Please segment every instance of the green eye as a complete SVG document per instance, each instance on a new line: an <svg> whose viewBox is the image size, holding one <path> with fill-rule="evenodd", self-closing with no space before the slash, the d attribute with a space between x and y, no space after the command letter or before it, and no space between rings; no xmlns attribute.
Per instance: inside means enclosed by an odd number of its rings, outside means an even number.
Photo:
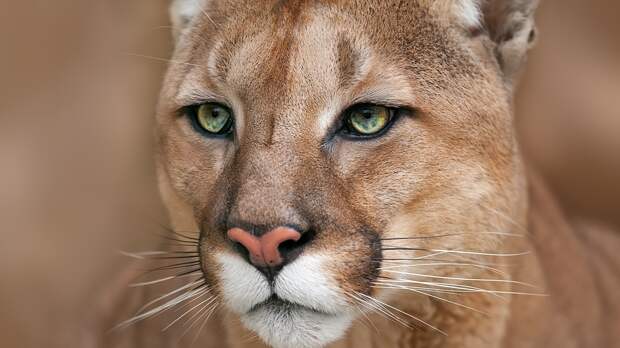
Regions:
<svg viewBox="0 0 620 348"><path fill-rule="evenodd" d="M392 115L391 111L388 107L373 105L363 105L352 108L348 113L346 117L346 122L350 132L357 135L366 136L374 135L385 129L390 122Z"/></svg>
<svg viewBox="0 0 620 348"><path fill-rule="evenodd" d="M221 105L214 103L207 103L199 106L196 111L195 114L197 124L206 132L216 135L224 135L231 132L233 124L233 118L229 109Z"/></svg>

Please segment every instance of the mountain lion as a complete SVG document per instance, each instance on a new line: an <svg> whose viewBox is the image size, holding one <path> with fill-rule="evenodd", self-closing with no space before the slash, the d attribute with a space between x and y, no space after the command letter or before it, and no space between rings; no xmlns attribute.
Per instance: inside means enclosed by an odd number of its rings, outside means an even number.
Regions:
<svg viewBox="0 0 620 348"><path fill-rule="evenodd" d="M618 235L603 229L568 224L544 186L519 151L511 108L517 77L536 35L533 16L537 3L533 0L358 0L292 1L176 0L171 8L176 48L164 83L157 115L159 185L173 225L168 250L132 255L169 261L155 270L174 274L133 285L145 288L146 296L110 295L102 307L112 323L125 308L147 304L103 341L105 346L176 347L367 347L481 348L500 347L612 347L620 342ZM123 285L135 272L131 269L118 283Z"/></svg>

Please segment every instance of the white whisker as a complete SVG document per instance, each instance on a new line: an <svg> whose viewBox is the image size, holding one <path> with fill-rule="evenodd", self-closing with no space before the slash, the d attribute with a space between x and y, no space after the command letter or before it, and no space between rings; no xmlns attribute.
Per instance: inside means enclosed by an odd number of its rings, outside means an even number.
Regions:
<svg viewBox="0 0 620 348"><path fill-rule="evenodd" d="M171 327L176 323L193 311L195 309L207 303L206 305L208 305L213 301L215 300L215 297L211 296L195 305L189 309L165 327L162 330L162 332L167 330Z"/></svg>
<svg viewBox="0 0 620 348"><path fill-rule="evenodd" d="M417 290L431 292L441 294L458 295L477 292L478 291L470 290L444 290L435 288L423 287L411 287L416 289ZM373 283L372 286L374 288L386 288L388 285L385 284L381 283ZM388 286L401 286L399 285L390 285Z"/></svg>
<svg viewBox="0 0 620 348"><path fill-rule="evenodd" d="M425 240L439 238L444 238L461 236L468 235L473 235L477 236L482 235L493 235L524 238L525 235L517 233L503 232L499 232L492 231L488 232L463 232L447 233L439 235L431 235L427 236L423 235L411 237L399 237L383 238L382 241L410 241Z"/></svg>
<svg viewBox="0 0 620 348"><path fill-rule="evenodd" d="M138 310L136 314L138 314L142 312L147 308L152 305L164 299L173 295L189 288L193 286L196 286L203 281L201 277L200 279L185 285L172 291L161 296L151 301L150 301L144 305Z"/></svg>
<svg viewBox="0 0 620 348"><path fill-rule="evenodd" d="M440 333L446 336L448 335L443 331L430 324L423 320L412 315L397 308L379 300L373 297L360 293L358 294L360 295L377 302L402 314L430 328L435 330Z"/></svg>
<svg viewBox="0 0 620 348"><path fill-rule="evenodd" d="M356 309L364 318L367 323L370 324L370 325L376 333L379 333L379 331L375 324L374 323L366 313L358 307L356 307Z"/></svg>
<svg viewBox="0 0 620 348"><path fill-rule="evenodd" d="M403 286L398 286L394 285L396 286L390 286L386 288L391 289L401 289L410 291L424 295L438 300L458 306L464 308L468 309L483 315L488 316L488 313L466 305L453 301L440 297L435 295L429 294L421 290L415 288Z"/></svg>
<svg viewBox="0 0 620 348"><path fill-rule="evenodd" d="M118 253L124 256L126 256L132 258L141 260L145 259L150 256L164 255L169 253L162 251L154 251L134 252L130 252L119 250L118 249Z"/></svg>
<svg viewBox="0 0 620 348"><path fill-rule="evenodd" d="M452 254L456 254L475 255L481 256L504 257L511 257L522 256L530 254L532 252L526 251L527 252L511 253L490 253L471 251L448 250L436 249L432 249L431 251L435 252L439 252Z"/></svg>
<svg viewBox="0 0 620 348"><path fill-rule="evenodd" d="M193 325L193 324L197 322L204 313L213 303L212 301L209 301L209 303L204 304L183 323L184 328L185 327L190 326L190 329ZM181 337L187 333L188 329L186 329Z"/></svg>
<svg viewBox="0 0 620 348"><path fill-rule="evenodd" d="M407 275L419 277L424 277L431 278L452 280L465 281L488 282L503 283L516 284L534 288L537 288L534 285L518 281L501 279L472 278L450 277L446 276L426 275L427 274L414 273L398 271L390 270L385 270L385 272L398 274L403 275Z"/></svg>
<svg viewBox="0 0 620 348"><path fill-rule="evenodd" d="M401 285L398 283L405 283L420 284L428 286L433 286L442 288L462 290L473 290L469 292L475 292L486 293L496 295L515 295L536 296L545 297L549 295L541 293L532 293L513 291L508 291L485 289L471 286L463 285L430 282L426 282L410 280L388 280L390 281L377 280L376 283L380 285Z"/></svg>
<svg viewBox="0 0 620 348"><path fill-rule="evenodd" d="M169 59L158 57L147 55L132 53L126 53L126 55L135 57L148 59L167 63L172 63L190 66L195 67L200 67L200 65L171 59Z"/></svg>
<svg viewBox="0 0 620 348"><path fill-rule="evenodd" d="M180 278L191 277L195 276L200 273L200 271L196 271L191 273L177 276L177 275L166 277L159 279L151 281L140 282L136 283L129 284L129 287L139 287L152 285L157 284L171 280Z"/></svg>
<svg viewBox="0 0 620 348"><path fill-rule="evenodd" d="M412 258L412 260L422 260L434 257L435 256L446 254L448 252L443 251L439 251L437 252L436 252L423 256Z"/></svg>
<svg viewBox="0 0 620 348"><path fill-rule="evenodd" d="M208 321L208 319L213 312L216 307L217 309L217 303L213 304L209 305L211 306L205 306L200 309L197 316L191 316L196 318L190 324L191 318L187 321L184 325L188 326L181 335L180 338L181 339L194 327L204 318L206 317Z"/></svg>
<svg viewBox="0 0 620 348"><path fill-rule="evenodd" d="M479 268L491 271L500 275L506 276L509 274L505 272L496 268L490 267L483 264L468 263L450 262L436 262L434 263L426 263L406 264L402 264L391 266L384 266L379 268L379 270L395 269L416 267L435 266L465 266Z"/></svg>
<svg viewBox="0 0 620 348"><path fill-rule="evenodd" d="M212 315L216 310L218 306L217 302L212 308L208 310L207 315L205 316L202 324L198 330L195 336L190 345L191 347L196 342L204 328L206 324Z"/></svg>
<svg viewBox="0 0 620 348"><path fill-rule="evenodd" d="M472 290L484 292L491 290L487 290L472 286L460 284L443 283L433 282L418 281L414 280L402 279L391 279L389 280L376 280L375 283L392 284L400 284L404 283L415 284L419 284L427 286L436 287L447 289L466 290Z"/></svg>
<svg viewBox="0 0 620 348"><path fill-rule="evenodd" d="M178 296L159 306L131 318L122 323L117 326L119 328L126 327L140 321L160 314L179 304L180 303L199 295L203 293L208 290L204 288L191 290Z"/></svg>
<svg viewBox="0 0 620 348"><path fill-rule="evenodd" d="M487 262L479 262L476 260L469 259L459 255L449 255L456 258L456 260L438 259L422 259L421 261L430 262L461 263L461 259L463 264L468 264L484 266L508 267L512 264L504 262L499 263ZM381 261L385 264L406 265L416 265L419 263L411 263L420 261L421 260L414 258L407 259L387 259Z"/></svg>
<svg viewBox="0 0 620 348"><path fill-rule="evenodd" d="M351 294L351 296L364 306L374 312L380 313L383 317L388 319L407 328L412 329L412 328L407 322L384 307L379 305L376 303L372 303L356 296L356 295ZM362 293L355 292L359 295Z"/></svg>

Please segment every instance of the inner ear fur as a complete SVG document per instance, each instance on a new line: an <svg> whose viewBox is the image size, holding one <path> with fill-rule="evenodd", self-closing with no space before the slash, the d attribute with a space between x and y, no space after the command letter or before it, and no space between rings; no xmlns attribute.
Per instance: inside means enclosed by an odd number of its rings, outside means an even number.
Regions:
<svg viewBox="0 0 620 348"><path fill-rule="evenodd" d="M537 35L534 19L534 14L539 2L538 0L483 0L480 7L482 14L483 24L487 31L490 38L495 44L495 55L499 65L507 82L512 84L518 74L526 59L528 50L534 45Z"/></svg>
<svg viewBox="0 0 620 348"><path fill-rule="evenodd" d="M172 33L176 42L185 29L189 27L193 19L199 14L205 11L208 4L208 0L172 0L170 7L170 15L172 26Z"/></svg>

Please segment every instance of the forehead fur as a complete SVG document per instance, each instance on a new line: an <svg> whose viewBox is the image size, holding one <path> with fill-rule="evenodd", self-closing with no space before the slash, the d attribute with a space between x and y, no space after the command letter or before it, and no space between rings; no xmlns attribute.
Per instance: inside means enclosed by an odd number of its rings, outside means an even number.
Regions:
<svg viewBox="0 0 620 348"><path fill-rule="evenodd" d="M237 82L237 90L273 91L274 85L266 86L269 82L280 81L279 88L286 87L291 76L309 71L299 71L300 67L313 69L313 73L321 72L324 76L339 77L338 83L346 83L356 79L356 73L363 73L371 54L385 62L412 72L411 77L435 86L454 86L456 78L480 74L483 67L472 53L472 49L463 44L467 31L452 15L458 13L470 23L474 23L478 8L476 2L467 0L451 1L274 1L270 2L216 1L208 6L208 17L204 15L179 44L183 47L191 46L190 62L203 67L208 56L208 68L199 75L194 72L187 75L204 80L212 87L223 82ZM233 68L244 68L241 78L235 79ZM319 66L323 62L337 62L337 66ZM284 93L271 93L278 96ZM307 81L302 79L298 85Z"/></svg>

